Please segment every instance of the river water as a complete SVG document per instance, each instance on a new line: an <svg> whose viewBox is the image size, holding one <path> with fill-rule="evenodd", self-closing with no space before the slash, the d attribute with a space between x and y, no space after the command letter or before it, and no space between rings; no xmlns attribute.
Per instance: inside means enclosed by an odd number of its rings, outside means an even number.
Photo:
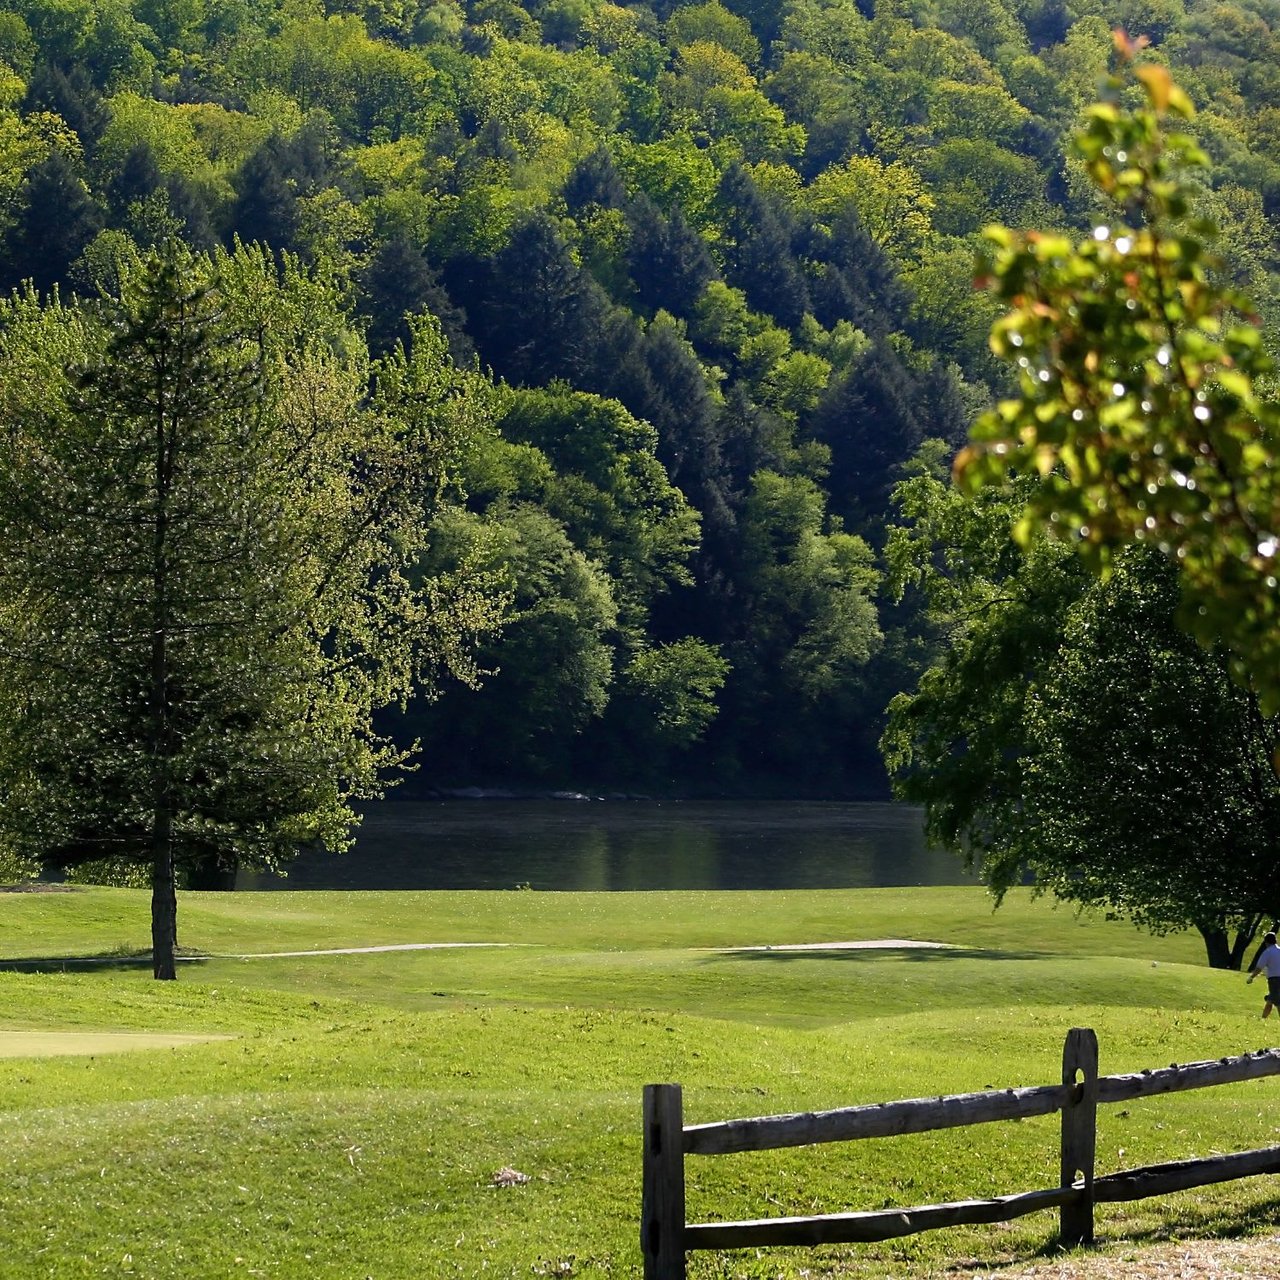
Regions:
<svg viewBox="0 0 1280 1280"><path fill-rule="evenodd" d="M243 874L236 887L266 889L509 889L524 885L537 890L625 890L840 888L974 884L955 856L926 847L918 809L887 803L763 802L675 802L580 800L488 800L386 801L368 808L354 848L346 854L304 853L286 879Z"/></svg>

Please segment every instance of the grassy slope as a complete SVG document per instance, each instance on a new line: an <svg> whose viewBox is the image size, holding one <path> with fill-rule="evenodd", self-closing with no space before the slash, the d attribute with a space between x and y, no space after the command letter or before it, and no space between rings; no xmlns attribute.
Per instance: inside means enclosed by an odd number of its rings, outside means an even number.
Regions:
<svg viewBox="0 0 1280 1280"><path fill-rule="evenodd" d="M1095 1025L1106 1072L1243 1051L1266 1041L1239 977L1204 970L1194 938L1157 939L1018 897L995 915L977 890L926 890L758 894L333 894L187 895L182 902L183 944L223 952L448 940L523 942L522 947L265 961L212 960L185 968L179 984L154 984L137 971L0 975L6 1024L19 1027L239 1033L235 1040L92 1057L0 1060L0 1210L6 1225L0 1277L118 1275L428 1276L638 1275L639 1088L649 1080L681 1080L691 1121L1056 1079L1064 1029ZM690 1163L690 1215L699 1218L919 1203L1051 1185L1055 1177L1055 1124L1049 1119L905 1139ZM1276 1081L1103 1110L1099 1169L1275 1142ZM902 1274L952 1256L1031 1252L1052 1240L1053 1218L1039 1214L1005 1229L946 1231L875 1249L693 1258L692 1277ZM147 928L143 894L94 890L70 895L0 895L0 952L11 957L140 948ZM1106 1233L1233 1228L1273 1208L1264 1183L1099 1212ZM694 947L909 936L961 943L962 952L714 953ZM529 1184L499 1191L489 1181L506 1164L531 1175Z"/></svg>
<svg viewBox="0 0 1280 1280"><path fill-rule="evenodd" d="M1159 956L1199 963L1203 950L1193 934L1155 941L1127 925L1075 914L1071 909L1015 892L998 911L983 890L972 886L906 889L615 893L467 892L270 892L233 894L195 893L182 895L180 925L183 945L212 952L246 952L426 941L502 941L562 945L574 949L698 947L892 937L926 939L1010 951L1097 951L1129 957ZM150 946L146 896L135 890L96 889L72 893L0 895L0 955L92 955Z"/></svg>

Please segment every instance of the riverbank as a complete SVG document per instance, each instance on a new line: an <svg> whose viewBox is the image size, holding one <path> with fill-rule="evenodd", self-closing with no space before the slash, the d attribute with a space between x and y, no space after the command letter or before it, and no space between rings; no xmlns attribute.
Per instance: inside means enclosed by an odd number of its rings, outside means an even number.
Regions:
<svg viewBox="0 0 1280 1280"><path fill-rule="evenodd" d="M638 1276L639 1095L647 1081L683 1082L689 1121L1055 1081L1066 1026L1094 1025L1109 1072L1257 1049L1266 1029L1239 977L1204 969L1196 937L1156 939L1016 894L995 914L981 889L900 890L609 894L539 892L183 894L180 935L189 951L305 955L192 960L175 984L155 984L128 967L73 973L0 973L5 1025L29 1031L234 1037L90 1056L0 1059L0 1204L9 1244L0 1276L29 1276L33 1257L58 1276L259 1274L282 1276ZM707 1162L690 1170L690 1215L702 1219L924 1203L1050 1186L1057 1172L1053 1118L942 1134ZM1053 1238L1054 1216L1043 1213L1002 1228L955 1229L878 1247L693 1259L691 1279L924 1276L955 1265L1031 1264ZM1141 1103L1103 1118L1099 1169L1265 1144L1276 1088L1268 1081ZM148 937L145 893L90 889L0 898L0 949L7 958L115 953L124 967ZM1271 1211L1265 1186L1242 1184L1098 1213L1103 1241L1250 1230ZM522 945L323 954L346 948L482 941ZM922 941L950 943L945 949L887 945Z"/></svg>

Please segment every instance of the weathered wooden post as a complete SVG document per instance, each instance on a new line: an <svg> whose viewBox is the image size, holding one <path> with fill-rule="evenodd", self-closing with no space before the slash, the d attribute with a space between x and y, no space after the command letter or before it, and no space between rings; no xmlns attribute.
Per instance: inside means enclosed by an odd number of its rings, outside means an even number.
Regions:
<svg viewBox="0 0 1280 1280"><path fill-rule="evenodd" d="M1060 1243L1067 1247L1092 1243L1094 1238L1093 1193L1096 1142L1096 1122L1098 1091L1098 1047L1096 1035L1092 1029L1074 1028L1068 1032L1064 1046L1062 1082L1073 1089L1073 1094L1064 1105L1061 1114L1061 1187L1079 1186L1081 1194L1060 1207Z"/></svg>
<svg viewBox="0 0 1280 1280"><path fill-rule="evenodd" d="M645 1085L643 1100L643 1167L641 1241L645 1280L686 1280L684 1241L685 1207L682 1090L679 1084Z"/></svg>

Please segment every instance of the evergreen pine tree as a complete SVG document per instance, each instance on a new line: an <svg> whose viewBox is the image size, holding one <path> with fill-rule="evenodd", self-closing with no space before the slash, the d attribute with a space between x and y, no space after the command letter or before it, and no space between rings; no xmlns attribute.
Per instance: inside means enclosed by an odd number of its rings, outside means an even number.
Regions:
<svg viewBox="0 0 1280 1280"><path fill-rule="evenodd" d="M287 146L277 135L268 140L248 157L234 181L237 194L232 206L229 231L247 245L258 241L278 249L296 248L299 223L296 192L289 180L284 162Z"/></svg>
<svg viewBox="0 0 1280 1280"><path fill-rule="evenodd" d="M407 317L429 312L439 320L454 360L465 364L474 352L465 331L465 316L453 303L423 254L402 237L383 242L358 278L357 310L369 319L366 334L371 354L378 356L390 351L398 341L407 347L410 340L410 327Z"/></svg>
<svg viewBox="0 0 1280 1280"><path fill-rule="evenodd" d="M415 573L446 474L484 411L472 400L474 382L451 368L438 337L424 324L411 357L383 362L372 385L356 339L345 330L337 293L254 250L199 261L172 243L163 256L124 265L119 296L84 305L14 296L0 302L0 822L6 854L29 863L60 865L107 856L151 871L154 976L173 979L177 872L212 855L261 867L291 857L304 842L343 848L354 819L348 801L379 792L379 775L406 757L373 727L372 712L448 671L467 676L461 645L489 613L473 581L434 591Z"/></svg>
<svg viewBox="0 0 1280 1280"><path fill-rule="evenodd" d="M931 360L927 369L916 381L915 410L926 436L943 439L954 448L959 449L967 440L972 415L965 403L953 372L937 358Z"/></svg>
<svg viewBox="0 0 1280 1280"><path fill-rule="evenodd" d="M562 191L569 211L575 214L594 205L609 209L621 209L627 205L627 190L607 148L599 146L576 165Z"/></svg>
<svg viewBox="0 0 1280 1280"><path fill-rule="evenodd" d="M869 334L884 335L905 326L911 295L901 282L890 259L869 234L854 211L847 210L829 231L809 218L796 229L795 248L800 257L810 264L810 288L814 315L826 329L845 319Z"/></svg>
<svg viewBox="0 0 1280 1280"><path fill-rule="evenodd" d="M813 415L811 433L832 449L828 485L832 513L842 517L851 530L879 540L891 490L900 477L899 467L916 452L925 434L915 406L920 395L911 375L888 344L879 341L866 352L853 369L831 387Z"/></svg>
<svg viewBox="0 0 1280 1280"><path fill-rule="evenodd" d="M539 386L559 377L577 385L595 388L590 373L595 369L607 308L603 293L588 273L577 265L549 218L540 213L517 225L507 246L489 261L472 258L457 259L445 270L449 296L465 298L469 331L483 360L500 376L517 385Z"/></svg>
<svg viewBox="0 0 1280 1280"><path fill-rule="evenodd" d="M22 113L47 112L58 115L76 133L87 157L93 155L98 141L110 120L110 113L100 93L83 67L77 63L66 72L57 66L43 64L37 68L29 83L22 104Z"/></svg>
<svg viewBox="0 0 1280 1280"><path fill-rule="evenodd" d="M195 186L179 174L172 174L164 181L170 210L182 228L182 237L189 246L198 251L211 250L218 242L213 228L208 205Z"/></svg>
<svg viewBox="0 0 1280 1280"><path fill-rule="evenodd" d="M66 279L69 269L102 227L101 212L72 165L61 152L55 151L31 171L22 193L20 211L6 238L5 279L10 287L28 279L43 293Z"/></svg>
<svg viewBox="0 0 1280 1280"><path fill-rule="evenodd" d="M689 317L704 287L717 273L706 243L687 223L678 209L668 218L642 193L627 210L631 233L627 258L628 266L638 300L649 312L661 308L681 317Z"/></svg>
<svg viewBox="0 0 1280 1280"><path fill-rule="evenodd" d="M108 203L115 220L119 221L132 203L143 201L156 192L163 184L163 176L157 164L153 150L146 141L139 141L132 146L126 154L120 168L109 181L107 188Z"/></svg>
<svg viewBox="0 0 1280 1280"><path fill-rule="evenodd" d="M751 308L774 318L788 330L797 327L810 306L804 278L792 253L790 231L783 216L760 191L741 165L733 164L726 172L720 183L719 202L725 239L722 245L728 282L742 289Z"/></svg>

